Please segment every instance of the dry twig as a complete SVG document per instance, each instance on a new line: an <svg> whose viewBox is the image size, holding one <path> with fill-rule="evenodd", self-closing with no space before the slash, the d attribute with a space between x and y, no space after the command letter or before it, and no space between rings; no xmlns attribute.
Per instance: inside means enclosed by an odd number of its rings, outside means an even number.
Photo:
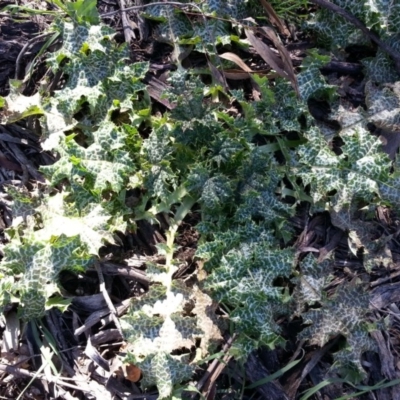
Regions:
<svg viewBox="0 0 400 400"><path fill-rule="evenodd" d="M126 6L125 0L117 0L119 1L121 14L122 24L125 40L128 44L133 40L137 38L136 37L133 28L133 24L130 20L127 15Z"/></svg>
<svg viewBox="0 0 400 400"><path fill-rule="evenodd" d="M95 265L96 269L99 279L100 284L99 287L102 294L110 311L110 314L112 319L120 333L122 337L123 336L122 329L121 325L117 316L117 311L112 302L106 289L105 284L103 273L102 274L100 263L96 260Z"/></svg>

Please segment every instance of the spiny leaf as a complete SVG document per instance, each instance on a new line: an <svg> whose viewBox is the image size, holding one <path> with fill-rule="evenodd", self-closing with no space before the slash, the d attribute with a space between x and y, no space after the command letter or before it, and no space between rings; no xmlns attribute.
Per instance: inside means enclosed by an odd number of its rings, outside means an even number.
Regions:
<svg viewBox="0 0 400 400"><path fill-rule="evenodd" d="M134 170L134 166L130 158L129 154L124 148L126 147L123 132L110 122L103 122L93 133L93 142L89 147L85 148L77 144L73 138L67 138L59 144L58 148L62 157L54 164L50 166L42 167L42 171L51 177L52 184L57 184L62 180L66 178L73 184L80 184L89 190L101 191L110 188L116 192L121 190L128 177Z"/></svg>
<svg viewBox="0 0 400 400"><path fill-rule="evenodd" d="M372 136L365 128L359 126L349 131L343 137L345 144L342 148L344 154L337 156L331 151L321 134L316 128L309 130L306 135L310 143L299 147L300 161L308 165L307 172L299 172L305 184L311 184L311 192L315 202L329 199L328 193L336 193L338 208L350 205L354 199L361 198L370 201L379 193L378 182L385 182L388 177L388 171L389 161L386 155L378 151L381 145L380 141Z"/></svg>
<svg viewBox="0 0 400 400"><path fill-rule="evenodd" d="M309 55L304 59L302 71L297 75L297 79L301 98L306 101L313 97L315 98L326 97L330 99L332 98L336 91L335 87L326 83L325 79L320 72L320 68L329 61L329 57L320 55L315 51L310 51Z"/></svg>
<svg viewBox="0 0 400 400"><path fill-rule="evenodd" d="M138 63L128 66L125 62L129 55L125 46L116 46L111 40L114 33L109 27L78 25L73 23L63 22L55 26L62 33L64 41L61 49L57 51L49 61L55 71L61 68L69 77L66 86L57 92L45 108L45 116L42 123L45 133L46 139L43 145L45 149L52 150L58 145L64 130L73 127L76 123L73 117L88 103L90 111L85 117L92 126L101 122L111 110L118 108L124 112L132 108L132 101L136 100L135 93L146 88L141 82L147 70L147 63ZM62 60L67 60L65 66L60 67ZM55 116L59 123L54 123Z"/></svg>
<svg viewBox="0 0 400 400"><path fill-rule="evenodd" d="M366 86L366 101L370 121L378 127L392 131L400 131L400 81L395 83L394 83L392 87L377 87L372 82L368 82Z"/></svg>
<svg viewBox="0 0 400 400"><path fill-rule="evenodd" d="M167 353L158 352L154 356L149 357L142 361L128 356L127 360L139 366L142 371L143 379L142 377L141 384L143 388L150 388L157 385L160 399L167 398L172 394L174 385L190 379L195 369L186 363L185 356L172 356Z"/></svg>
<svg viewBox="0 0 400 400"><path fill-rule="evenodd" d="M51 241L39 241L39 238L26 238L23 244L15 239L5 247L5 259L3 262L3 267L14 273L23 273L22 279L18 282L17 287L21 296L20 301L22 308L21 317L26 320L34 318L39 318L44 315L46 299L53 294L55 289L54 284L60 271L66 268L72 269L77 268L83 269L88 266L91 260L85 253L85 249L82 244L78 236L68 237L62 234L58 237L53 236Z"/></svg>
<svg viewBox="0 0 400 400"><path fill-rule="evenodd" d="M292 282L296 284L296 285L293 295L293 300L295 303L296 315L300 316L306 306L312 306L325 300L325 296L324 289L330 279L331 267L331 260L326 260L320 263L317 260L310 252L300 263L301 267L300 273L298 277L292 279Z"/></svg>
<svg viewBox="0 0 400 400"><path fill-rule="evenodd" d="M170 355L176 351L187 351L194 346L196 339L202 339L202 348L206 355L210 340L217 340L221 338L220 333L213 320L209 319L210 313L206 313L204 309L205 295L193 294L190 289L186 287L184 283L176 281L166 287L167 282L165 272L155 266L149 271L153 281L165 283L163 285L157 284L153 285L148 293L137 300L134 299L127 315L122 318L121 322L125 337L129 340L128 359L132 359L134 364L141 368L143 374L142 387L158 386L160 397L166 397L170 395L174 384L190 378L194 367L183 362L186 357L179 357ZM182 315L185 309L191 305L194 301L196 305L194 312L197 317ZM208 321L207 325L203 325L200 321Z"/></svg>
<svg viewBox="0 0 400 400"><path fill-rule="evenodd" d="M54 236L59 236L63 234L69 237L79 236L81 240L87 247L89 255L97 255L99 250L106 242L113 243L114 241L112 235L109 230L109 223L110 217L99 204L94 204L90 205L79 215L72 205L68 206L64 200L67 195L60 193L45 199L40 209L43 221L44 228L34 233L37 240L49 240Z"/></svg>
<svg viewBox="0 0 400 400"><path fill-rule="evenodd" d="M335 297L323 302L323 308L319 309L313 309L303 314L304 322L313 324L301 332L300 337L310 339L311 343L322 346L334 337L340 334L346 337L348 345L346 349L340 351L335 354L335 358L337 363L337 367L346 367L346 363L359 372L359 377L364 377L365 373L361 364L361 355L366 351L376 349L376 344L368 335L368 326L365 320L366 315L368 311L369 301L368 295L359 287L349 287L345 285L341 285L337 290Z"/></svg>

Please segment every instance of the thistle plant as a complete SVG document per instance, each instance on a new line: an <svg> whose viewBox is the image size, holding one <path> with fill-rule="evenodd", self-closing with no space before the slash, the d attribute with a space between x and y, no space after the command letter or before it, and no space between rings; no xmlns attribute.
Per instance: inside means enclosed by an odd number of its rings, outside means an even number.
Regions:
<svg viewBox="0 0 400 400"><path fill-rule="evenodd" d="M335 86L328 83L319 70L329 58L312 50L297 77L299 96L285 79L277 78L271 83L266 77L252 76L253 83L259 90L259 99L250 101L244 90L227 90L219 84L207 85L195 74L183 69L178 56L178 69L169 75L168 88L164 95L174 107L162 115L154 114L144 79L149 67L145 62L128 64L128 48L115 42L113 29L97 23L95 17L86 19L75 9L73 21L57 20L51 28L62 37L62 47L48 57L49 68L64 73L67 83L50 98L40 92L28 98L19 93L18 83L14 82L9 96L0 99L5 124L31 116L39 117L42 133L42 148L58 156L56 163L40 168L47 180L30 191L8 188L14 224L6 231L9 239L0 268L0 308L16 302L23 320L44 317L51 296L59 295L58 278L62 270L84 271L99 258L99 248L114 241L113 233L136 229L136 222L144 218L156 225L161 212L168 222L164 242L156 246L163 262L146 264L146 271L151 283L148 292L134 299L121 322L127 345L127 360L142 370L142 388L157 387L161 399L171 396L175 386L190 380L196 368L220 343L226 322L217 317L217 301L227 313L237 335L231 351L240 360L260 346L273 346L285 344L277 318L302 317L307 326L300 336L320 347L339 333L347 339L347 347L335 355L335 366L355 369L359 380L364 376L360 359L364 351L375 349L368 333L368 297L359 285L345 286L329 297L324 288L330 282L325 270L330 260L319 263L309 255L301 261L292 246L295 232L290 223L301 200L309 202L312 210L330 212L334 225L348 232L350 240L358 250L363 250L364 264L368 271L384 260L379 241L372 242L365 224L355 221L355 212L379 204L397 206L399 202L399 160L392 161L382 150L379 140L367 131L370 123L389 131L399 130L400 91L390 61L378 53L374 59L365 61L367 74L365 110L347 108L338 102ZM170 5L147 7L144 15L159 22L158 35L173 44L181 52L181 46L202 44L211 39L213 52L219 45L236 42L232 24L211 17L219 12L236 23L242 17L242 2L210 0L202 3L208 26L187 24L188 18L183 11L172 10ZM194 210L201 218L196 228L200 235L196 256L198 268L188 279L174 279L179 266L176 241L179 225ZM389 5L361 7L357 0L352 6L369 25L377 26L389 42L399 34L395 6ZM332 134L342 140L340 151L332 147L330 132L312 118L306 101L321 97L332 103L332 116L340 128ZM330 44L342 46L355 35L333 37L325 13L317 14L317 29L330 39ZM141 194L138 204L130 208L124 199L128 189L138 189ZM381 64L386 68L382 76L375 72Z"/></svg>

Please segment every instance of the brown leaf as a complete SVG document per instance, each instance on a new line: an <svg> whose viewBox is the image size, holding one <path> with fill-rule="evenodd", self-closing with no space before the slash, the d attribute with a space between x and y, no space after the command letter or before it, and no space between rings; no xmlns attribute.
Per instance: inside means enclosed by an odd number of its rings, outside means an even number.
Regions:
<svg viewBox="0 0 400 400"><path fill-rule="evenodd" d="M235 54L230 52L228 52L218 55L222 58L233 62L245 71L248 72L253 72L245 63L240 57Z"/></svg>
<svg viewBox="0 0 400 400"><path fill-rule="evenodd" d="M250 67L248 67L240 57L235 54L230 52L227 52L222 54L221 53L220 57L228 60L233 62L243 69L242 70L246 71L247 72L243 72L240 70L236 70L232 69L223 71L225 78L227 78L233 80L240 80L247 79L251 78L250 72L253 72Z"/></svg>
<svg viewBox="0 0 400 400"><path fill-rule="evenodd" d="M272 28L268 27L262 27L263 32L266 34L267 38L273 42L279 53L281 57L283 64L283 69L287 74L290 81L298 96L299 92L297 80L295 73L290 55L288 51L283 45L281 41Z"/></svg>
<svg viewBox="0 0 400 400"><path fill-rule="evenodd" d="M269 17L269 19L272 23L276 25L280 32L284 35L289 36L290 32L286 26L279 17L276 13L272 6L265 0L260 0L260 2L266 11Z"/></svg>
<svg viewBox="0 0 400 400"><path fill-rule="evenodd" d="M281 76L289 80L288 74L283 70L283 66L282 62L270 48L253 34L253 32L249 29L245 29L246 36L251 44L259 55Z"/></svg>
<svg viewBox="0 0 400 400"><path fill-rule="evenodd" d="M256 37L250 29L245 29L246 36L257 52L280 76L290 81L297 95L299 95L297 80L291 61L289 54L280 41L273 30L269 28L265 28L264 32L270 40L272 40L277 47L284 61L281 60L266 44Z"/></svg>
<svg viewBox="0 0 400 400"><path fill-rule="evenodd" d="M171 103L166 100L167 99L162 98L162 94L168 87L169 86L155 77L149 74L148 77L145 78L145 82L148 84L147 89L148 92L151 97L162 104L167 108L170 110L174 109L176 106L176 104Z"/></svg>
<svg viewBox="0 0 400 400"><path fill-rule="evenodd" d="M133 364L129 364L125 366L126 372L126 376L124 377L132 382L137 382L140 380L142 372L140 368Z"/></svg>

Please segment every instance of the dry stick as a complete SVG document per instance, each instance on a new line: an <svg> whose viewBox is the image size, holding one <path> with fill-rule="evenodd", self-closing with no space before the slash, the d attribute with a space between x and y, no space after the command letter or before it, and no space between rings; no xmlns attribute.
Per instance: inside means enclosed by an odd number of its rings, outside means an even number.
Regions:
<svg viewBox="0 0 400 400"><path fill-rule="evenodd" d="M85 323L74 331L74 335L77 336L83 333L99 322L101 322L105 325L111 322L111 317L109 317L109 308L97 311L93 312L85 321ZM116 309L117 313L117 316L120 316L128 309L132 299L126 299L118 305Z"/></svg>
<svg viewBox="0 0 400 400"><path fill-rule="evenodd" d="M149 279L143 271L135 269L135 266L129 265L121 265L112 263L110 262L104 261L99 264L105 272L109 275L121 275L135 280L140 283L145 285L149 285L150 281ZM135 263L137 262L138 266L144 265L146 261L147 261L145 257L138 257Z"/></svg>
<svg viewBox="0 0 400 400"><path fill-rule="evenodd" d="M50 379L43 374L38 374L30 372L24 369L18 368L17 367L5 364L0 364L0 371L5 372L18 378L27 378L43 380L62 386L81 391L90 391L87 389L83 388L80 386L73 385L65 382L57 377L54 379Z"/></svg>
<svg viewBox="0 0 400 400"><path fill-rule="evenodd" d="M189 3L184 3L172 1L166 1L164 2L156 2L134 6L127 7L124 11L137 10L139 10L152 6L160 5L165 6L170 5L178 7L187 7L191 6L199 10L199 11L202 15L203 13L199 6L195 4ZM120 12L122 10L118 10L116 11L109 12L101 14L100 13L100 17L103 17L112 16Z"/></svg>
<svg viewBox="0 0 400 400"><path fill-rule="evenodd" d="M133 39L137 39L136 38L135 34L131 25L131 21L129 19L127 15L126 9L126 5L125 0L117 0L119 1L121 14L122 24L125 40L128 45Z"/></svg>
<svg viewBox="0 0 400 400"><path fill-rule="evenodd" d="M391 47L382 41L379 36L372 32L357 18L353 15L342 8L326 0L310 0L311 3L318 5L324 8L332 11L338 14L351 23L359 29L374 42L384 51L391 56L395 64L396 70L400 75L400 54Z"/></svg>
<svg viewBox="0 0 400 400"><path fill-rule="evenodd" d="M221 362L218 358L214 359L207 369L207 370L201 379L197 382L196 389L201 392L203 388L207 383L215 382L216 379L220 374L225 367L227 362L231 356L228 353L229 350L237 336L236 334L230 337L223 347L222 352L226 354L224 356ZM191 396L192 399L197 395L195 394ZM210 387L207 387L207 390L210 390ZM222 363L222 368L221 366Z"/></svg>
<svg viewBox="0 0 400 400"><path fill-rule="evenodd" d="M117 312L110 298L106 288L103 273L102 273L100 264L96 259L95 263L95 267L99 278L100 285L100 290L103 295L104 298L110 311L110 313L111 317L122 337L124 337L121 325L117 316Z"/></svg>

